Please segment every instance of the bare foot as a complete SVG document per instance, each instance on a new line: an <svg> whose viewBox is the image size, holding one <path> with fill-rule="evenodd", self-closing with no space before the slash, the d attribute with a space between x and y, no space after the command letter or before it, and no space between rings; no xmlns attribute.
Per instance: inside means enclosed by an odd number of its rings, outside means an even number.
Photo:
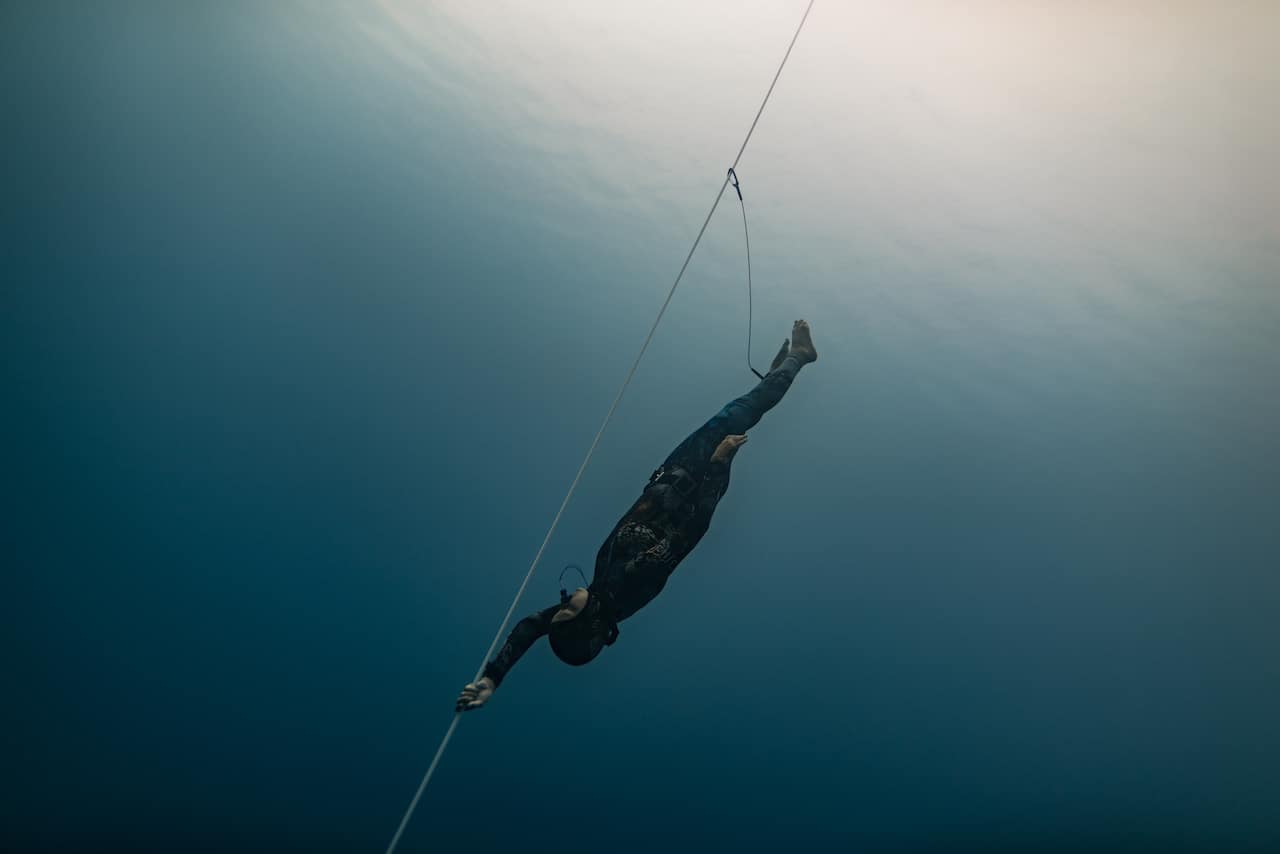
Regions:
<svg viewBox="0 0 1280 854"><path fill-rule="evenodd" d="M789 350L789 339L784 339L783 344L772 362L770 366L769 372L776 370L782 363L788 354Z"/></svg>
<svg viewBox="0 0 1280 854"><path fill-rule="evenodd" d="M791 352L799 357L802 364L817 361L817 354L811 339L809 325L805 320L796 320L793 326Z"/></svg>

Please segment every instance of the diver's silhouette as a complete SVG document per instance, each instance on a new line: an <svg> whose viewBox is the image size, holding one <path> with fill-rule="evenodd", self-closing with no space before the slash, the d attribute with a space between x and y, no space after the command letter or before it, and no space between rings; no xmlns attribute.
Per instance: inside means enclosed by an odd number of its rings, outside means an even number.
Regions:
<svg viewBox="0 0 1280 854"><path fill-rule="evenodd" d="M661 592L671 574L706 533L717 503L728 488L732 459L747 440L746 431L757 424L763 415L780 401L803 365L818 359L806 321L797 320L790 341L784 341L767 374L751 391L731 402L684 440L652 475L642 494L617 524L598 552L591 585L562 596L562 602L530 615L517 624L494 659L486 665L482 678L465 686L457 700L456 710L465 711L483 707L516 661L543 635L549 635L552 649L560 659L571 665L587 664L618 637L618 623L637 612Z"/></svg>

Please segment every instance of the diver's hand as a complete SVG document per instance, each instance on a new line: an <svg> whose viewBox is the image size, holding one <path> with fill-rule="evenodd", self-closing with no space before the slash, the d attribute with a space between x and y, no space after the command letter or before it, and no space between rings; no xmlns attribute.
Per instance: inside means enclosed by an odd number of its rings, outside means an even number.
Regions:
<svg viewBox="0 0 1280 854"><path fill-rule="evenodd" d="M455 711L462 712L480 708L485 704L492 695L495 689L493 681L487 677L483 677L476 682L467 684L462 690L456 702Z"/></svg>
<svg viewBox="0 0 1280 854"><path fill-rule="evenodd" d="M745 434L729 435L722 441L713 453L711 459L718 462L729 462L734 456L742 445L746 443L748 436Z"/></svg>

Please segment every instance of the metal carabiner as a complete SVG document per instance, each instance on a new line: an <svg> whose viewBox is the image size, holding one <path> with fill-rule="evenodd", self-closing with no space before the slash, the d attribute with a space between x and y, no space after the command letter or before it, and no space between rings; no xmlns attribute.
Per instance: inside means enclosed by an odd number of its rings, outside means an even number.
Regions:
<svg viewBox="0 0 1280 854"><path fill-rule="evenodd" d="M728 175L737 194L740 201L743 200L738 177L733 167L728 168Z"/></svg>

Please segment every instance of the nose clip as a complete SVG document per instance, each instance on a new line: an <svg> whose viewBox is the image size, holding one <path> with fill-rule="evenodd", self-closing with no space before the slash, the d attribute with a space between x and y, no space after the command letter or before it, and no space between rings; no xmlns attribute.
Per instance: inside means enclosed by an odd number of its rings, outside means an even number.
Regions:
<svg viewBox="0 0 1280 854"><path fill-rule="evenodd" d="M560 595L561 605L567 605L571 598L563 581L565 573L571 570L575 571L579 574L583 581L583 587L587 586L585 575L579 566L571 563L565 566L562 570L559 577L560 585Z"/></svg>

